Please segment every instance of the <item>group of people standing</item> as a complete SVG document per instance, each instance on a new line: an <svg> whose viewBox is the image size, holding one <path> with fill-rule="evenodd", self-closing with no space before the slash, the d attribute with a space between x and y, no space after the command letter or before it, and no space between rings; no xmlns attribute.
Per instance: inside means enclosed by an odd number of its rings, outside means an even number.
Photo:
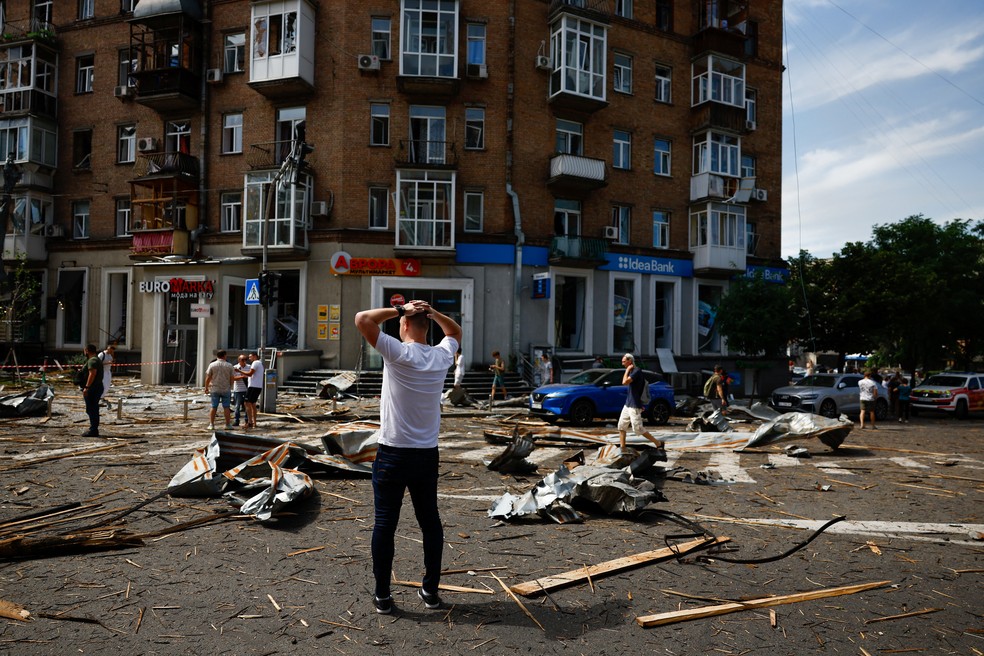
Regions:
<svg viewBox="0 0 984 656"><path fill-rule="evenodd" d="M884 382L888 393L889 414L896 417L900 423L908 423L910 416L910 406L912 387L908 378L904 377L901 373L896 372ZM876 429L876 404L878 396L878 385L873 378L872 370L865 370L863 379L858 383L861 409L859 423L861 429L866 429L865 422L867 416L871 429Z"/></svg>
<svg viewBox="0 0 984 656"><path fill-rule="evenodd" d="M210 396L211 406L209 414L208 430L214 430L215 418L219 405L223 407L226 428L240 427L241 418L245 415L245 429L256 428L257 410L256 405L263 387L264 375L264 367L258 353L240 354L235 365L227 362L227 352L223 349L216 351L216 358L206 369L204 390ZM231 406L235 401L235 418L233 422Z"/></svg>

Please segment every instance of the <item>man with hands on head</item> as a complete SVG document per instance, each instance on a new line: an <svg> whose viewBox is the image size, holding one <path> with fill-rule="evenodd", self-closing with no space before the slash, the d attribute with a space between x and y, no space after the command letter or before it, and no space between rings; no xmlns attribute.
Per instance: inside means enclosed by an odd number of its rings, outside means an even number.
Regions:
<svg viewBox="0 0 984 656"><path fill-rule="evenodd" d="M443 529L437 505L437 485L439 465L438 436L440 425L440 401L445 379L461 340L461 328L455 321L434 309L425 301L413 300L405 305L361 311L355 315L355 325L371 346L379 352L384 362L382 390L380 398L380 425L377 454L373 466L372 479L375 511L371 547L375 583L374 602L378 614L391 614L394 609L390 588L395 545L395 536L404 495L409 490L416 517L422 532L425 570L419 595L428 609L439 609L443 605L438 593L444 540ZM427 337L432 319L443 332L445 337L435 346L428 345ZM380 323L395 319L399 320L399 340L380 330Z"/></svg>

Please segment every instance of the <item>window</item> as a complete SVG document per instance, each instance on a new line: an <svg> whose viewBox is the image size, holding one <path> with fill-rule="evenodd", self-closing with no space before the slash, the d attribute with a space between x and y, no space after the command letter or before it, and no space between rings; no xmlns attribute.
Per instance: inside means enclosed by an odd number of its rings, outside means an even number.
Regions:
<svg viewBox="0 0 984 656"><path fill-rule="evenodd" d="M570 14L564 14L551 26L551 60L553 64L550 80L550 96L565 93L580 95L603 101L606 97L605 80L606 64L607 32L605 26L582 20Z"/></svg>
<svg viewBox="0 0 984 656"><path fill-rule="evenodd" d="M52 13L53 9L53 0L34 0L32 12L32 29L49 29L53 21Z"/></svg>
<svg viewBox="0 0 984 656"><path fill-rule="evenodd" d="M474 65L486 64L486 24L467 24L467 64Z"/></svg>
<svg viewBox="0 0 984 656"><path fill-rule="evenodd" d="M94 71L94 55L86 55L76 58L76 81L75 92L78 94L93 93Z"/></svg>
<svg viewBox="0 0 984 656"><path fill-rule="evenodd" d="M629 55L615 54L613 58L614 62L613 87L614 91L628 94L632 93L632 59Z"/></svg>
<svg viewBox="0 0 984 656"><path fill-rule="evenodd" d="M633 16L633 4L632 0L615 0L615 15L618 16L631 19Z"/></svg>
<svg viewBox="0 0 984 656"><path fill-rule="evenodd" d="M92 166L91 158L92 154L92 130L76 130L73 134L73 169L80 170L91 170Z"/></svg>
<svg viewBox="0 0 984 656"><path fill-rule="evenodd" d="M72 202L73 226L73 239L88 239L90 235L89 233L90 201L86 200L81 200Z"/></svg>
<svg viewBox="0 0 984 656"><path fill-rule="evenodd" d="M629 243L630 237L630 222L631 210L630 206L616 205L612 207L611 225L617 229L618 233L615 243L624 245Z"/></svg>
<svg viewBox="0 0 984 656"><path fill-rule="evenodd" d="M582 124L566 120L558 119L556 126L556 154L583 155L583 128Z"/></svg>
<svg viewBox="0 0 984 656"><path fill-rule="evenodd" d="M135 161L136 149L136 125L124 125L117 128L117 163L131 163Z"/></svg>
<svg viewBox="0 0 984 656"><path fill-rule="evenodd" d="M13 152L15 161L23 161L28 159L28 118L21 118L8 121L4 121L0 126L0 153L9 153Z"/></svg>
<svg viewBox="0 0 984 656"><path fill-rule="evenodd" d="M469 232L483 232L484 204L484 192L469 191L464 193L464 231Z"/></svg>
<svg viewBox="0 0 984 656"><path fill-rule="evenodd" d="M126 13L132 13L138 0L121 0L120 7L120 12L125 14Z"/></svg>
<svg viewBox="0 0 984 656"><path fill-rule="evenodd" d="M613 168L622 169L631 169L631 134L623 130L614 130L613 157Z"/></svg>
<svg viewBox="0 0 984 656"><path fill-rule="evenodd" d="M94 0L78 0L78 20L83 20L92 19L94 16Z"/></svg>
<svg viewBox="0 0 984 656"><path fill-rule="evenodd" d="M243 149L243 116L240 112L223 115L222 148L222 154L242 153Z"/></svg>
<svg viewBox="0 0 984 656"><path fill-rule="evenodd" d="M244 32L237 32L224 35L223 40L223 73L236 73L245 71L245 46L246 36Z"/></svg>
<svg viewBox="0 0 984 656"><path fill-rule="evenodd" d="M485 145L484 140L485 116L485 112L484 108L466 108L465 135L465 149L484 149Z"/></svg>
<svg viewBox="0 0 984 656"><path fill-rule="evenodd" d="M257 5L254 9L254 16L252 46L253 58L260 59L294 53L296 48L297 11L291 11L262 15L258 13L261 9L270 11L277 7L283 7L278 2L263 6Z"/></svg>
<svg viewBox="0 0 984 656"><path fill-rule="evenodd" d="M736 177L740 174L738 165L739 161L740 143L738 137L715 132L708 132L701 135L694 135L694 175L707 172Z"/></svg>
<svg viewBox="0 0 984 656"><path fill-rule="evenodd" d="M655 210L652 212L653 222L653 248L669 248L669 225L670 217L669 212L661 210Z"/></svg>
<svg viewBox="0 0 984 656"><path fill-rule="evenodd" d="M288 107L277 110L276 126L275 129L278 151L276 161L278 165L289 156L292 147L297 125L306 119L306 107Z"/></svg>
<svg viewBox="0 0 984 656"><path fill-rule="evenodd" d="M116 208L115 213L115 233L117 237L126 237L131 235L130 229L131 205L130 198L124 199L117 199L115 204Z"/></svg>
<svg viewBox="0 0 984 656"><path fill-rule="evenodd" d="M424 2L417 0L402 0L401 62L400 75L412 76L444 77L451 78L456 77L456 45L458 41L458 0L428 0Z"/></svg>
<svg viewBox="0 0 984 656"><path fill-rule="evenodd" d="M746 120L748 122L747 127L752 128L756 125L757 119L757 93L755 90L746 88L745 98Z"/></svg>
<svg viewBox="0 0 984 656"><path fill-rule="evenodd" d="M424 248L454 248L454 186L455 174L449 171L397 169L398 190L397 204L398 228L396 238L396 246L410 246Z"/></svg>
<svg viewBox="0 0 984 656"><path fill-rule="evenodd" d="M137 70L137 59L129 49L123 49L118 52L118 78L117 82L118 86L123 86L136 87L136 80L131 74Z"/></svg>
<svg viewBox="0 0 984 656"><path fill-rule="evenodd" d="M751 155L743 155L741 157L741 167L740 174L742 178L756 178L756 158Z"/></svg>
<svg viewBox="0 0 984 656"><path fill-rule="evenodd" d="M371 19L371 44L372 54L383 60L391 60L391 19L387 17L375 17Z"/></svg>
<svg viewBox="0 0 984 656"><path fill-rule="evenodd" d="M656 136L654 140L654 174L668 176L671 174L671 141Z"/></svg>
<svg viewBox="0 0 984 656"><path fill-rule="evenodd" d="M243 211L242 192L225 192L220 195L220 231L226 233L238 233L242 227L242 217Z"/></svg>
<svg viewBox="0 0 984 656"><path fill-rule="evenodd" d="M671 32L673 28L672 25L672 12L673 0L656 0L656 17L655 24L657 29L664 32Z"/></svg>
<svg viewBox="0 0 984 656"><path fill-rule="evenodd" d="M672 102L671 87L671 70L669 67L657 64L655 71L655 101L663 103L668 103Z"/></svg>
<svg viewBox="0 0 984 656"><path fill-rule="evenodd" d="M742 63L723 58L715 55L708 55L695 61L692 67L693 73L692 104L696 105L705 102L710 101L744 108L745 102L745 68Z"/></svg>
<svg viewBox="0 0 984 656"><path fill-rule="evenodd" d="M375 103L370 105L371 126L370 145L381 146L385 146L389 145L390 107L388 104Z"/></svg>
<svg viewBox="0 0 984 656"><path fill-rule="evenodd" d="M746 249L746 253L750 255L755 255L758 241L758 234L756 230L756 224L753 222L746 222L745 237Z"/></svg>
<svg viewBox="0 0 984 656"><path fill-rule="evenodd" d="M746 226L745 207L734 204L713 203L693 208L690 215L690 249L707 246L727 247L745 250Z"/></svg>
<svg viewBox="0 0 984 656"><path fill-rule="evenodd" d="M581 230L581 204L579 200L555 199L555 234L559 236L566 236L575 237L580 236Z"/></svg>
<svg viewBox="0 0 984 656"><path fill-rule="evenodd" d="M446 136L445 107L425 106L416 105L410 107L410 162L421 164L445 164Z"/></svg>
<svg viewBox="0 0 984 656"><path fill-rule="evenodd" d="M388 228L388 215L389 193L388 188L382 187L369 187L369 223L368 228L373 229L384 230Z"/></svg>
<svg viewBox="0 0 984 656"><path fill-rule="evenodd" d="M759 27L758 22L752 21L746 21L745 26L745 36L744 43L745 53L747 57L758 57Z"/></svg>
<svg viewBox="0 0 984 656"><path fill-rule="evenodd" d="M165 151L171 153L177 152L184 153L190 153L191 127L190 121L171 121L166 123L165 144Z"/></svg>

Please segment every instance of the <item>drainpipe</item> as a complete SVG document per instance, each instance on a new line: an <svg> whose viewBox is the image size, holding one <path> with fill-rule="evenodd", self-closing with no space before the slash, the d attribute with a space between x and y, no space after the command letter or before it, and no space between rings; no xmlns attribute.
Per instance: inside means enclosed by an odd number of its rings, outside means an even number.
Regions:
<svg viewBox="0 0 984 656"><path fill-rule="evenodd" d="M209 90L207 82L207 71L211 55L211 33L212 29L211 2L205 1L203 5L204 19L199 26L201 37L200 65L201 65L200 137L198 217L200 230L192 243L191 235L189 235L189 244L193 249L191 254L193 258L202 251L198 240L203 232L208 229L207 175L208 169L208 125L210 121L209 108Z"/></svg>
<svg viewBox="0 0 984 656"><path fill-rule="evenodd" d="M513 274L514 292L511 337L511 350L517 362L522 362L520 343L522 287L522 251L525 239L522 229L522 222L518 196L511 185L512 175L514 131L513 127L515 94L514 96L516 61L516 0L510 2L509 33L509 41L511 57L509 64L509 82L507 94L506 177L506 193L511 197L514 220L515 252Z"/></svg>

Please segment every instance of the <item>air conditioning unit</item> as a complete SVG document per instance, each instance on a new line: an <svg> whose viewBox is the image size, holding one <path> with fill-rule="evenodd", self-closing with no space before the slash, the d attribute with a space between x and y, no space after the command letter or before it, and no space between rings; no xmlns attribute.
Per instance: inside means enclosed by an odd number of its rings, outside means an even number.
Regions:
<svg viewBox="0 0 984 656"><path fill-rule="evenodd" d="M318 216L320 217L327 216L329 211L328 203L324 201L313 201L311 204L311 210L310 214L313 216Z"/></svg>
<svg viewBox="0 0 984 656"><path fill-rule="evenodd" d="M223 70L219 68L207 69L206 82L216 84L221 83L223 79Z"/></svg>
<svg viewBox="0 0 984 656"><path fill-rule="evenodd" d="M471 78L486 79L488 78L487 64L467 64L467 76Z"/></svg>
<svg viewBox="0 0 984 656"><path fill-rule="evenodd" d="M46 237L64 237L64 230L63 226L51 224L52 225L46 225L44 229L44 233Z"/></svg>
<svg viewBox="0 0 984 656"><path fill-rule="evenodd" d="M378 56L364 54L358 56L358 69L364 71L380 71L380 60Z"/></svg>
<svg viewBox="0 0 984 656"><path fill-rule="evenodd" d="M746 120L745 125L746 130L751 131L752 131L756 130L757 126L756 122L753 120Z"/></svg>
<svg viewBox="0 0 984 656"><path fill-rule="evenodd" d="M603 238L610 240L617 240L619 236L619 231L618 227L614 226L605 226L603 230Z"/></svg>
<svg viewBox="0 0 984 656"><path fill-rule="evenodd" d="M538 55L536 58L536 68L542 70L552 70L551 62L550 57L542 55Z"/></svg>
<svg viewBox="0 0 984 656"><path fill-rule="evenodd" d="M768 193L765 189L761 189L755 188L752 193L752 198L758 201L767 201L768 197Z"/></svg>
<svg viewBox="0 0 984 656"><path fill-rule="evenodd" d="M118 98L123 98L130 97L134 94L135 88L127 85L122 86L116 86L114 89L114 96Z"/></svg>
<svg viewBox="0 0 984 656"><path fill-rule="evenodd" d="M157 150L158 148L157 140L152 137L146 137L138 139L137 146L138 151L143 152L152 152Z"/></svg>

